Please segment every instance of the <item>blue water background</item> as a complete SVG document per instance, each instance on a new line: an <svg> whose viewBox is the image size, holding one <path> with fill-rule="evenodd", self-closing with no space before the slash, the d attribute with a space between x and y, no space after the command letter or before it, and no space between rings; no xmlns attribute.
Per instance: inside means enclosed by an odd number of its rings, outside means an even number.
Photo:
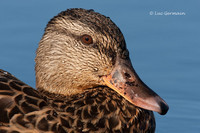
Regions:
<svg viewBox="0 0 200 133"><path fill-rule="evenodd" d="M135 69L143 81L167 101L170 107L168 114L164 116L155 113L157 125L156 132L159 133L200 133L200 7L200 0L185 1L179 0L167 0L169 1L159 0L148 1L142 0L127 1L113 0L109 1L105 0L98 1L90 0L85 1L79 0L60 0L56 1L50 0L21 0L15 1L7 0L0 0L0 68L10 72L23 81L35 88L34 62L35 52L44 30L47 23L51 18L67 8L80 7L88 9L92 9L105 15L110 17L121 29L125 37L133 65ZM186 15L157 15L154 13L165 12L184 12ZM151 10L154 14L150 16Z"/></svg>

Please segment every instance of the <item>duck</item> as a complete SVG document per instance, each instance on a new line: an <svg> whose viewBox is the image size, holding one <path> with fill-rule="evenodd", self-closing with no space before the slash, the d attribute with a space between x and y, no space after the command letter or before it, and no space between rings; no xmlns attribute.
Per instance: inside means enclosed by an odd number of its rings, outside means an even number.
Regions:
<svg viewBox="0 0 200 133"><path fill-rule="evenodd" d="M37 49L35 61L36 90L18 79L13 75L6 71L0 69L0 132L3 133L64 133L90 133L94 132L105 133L154 133L156 124L153 111L157 112L162 115L166 114L169 108L166 102L157 94L146 85L139 77L133 67L130 59L129 54L124 37L121 31L117 26L110 18L103 15L92 10L88 10L80 8L73 8L63 11L49 21L46 27L42 38Z"/></svg>

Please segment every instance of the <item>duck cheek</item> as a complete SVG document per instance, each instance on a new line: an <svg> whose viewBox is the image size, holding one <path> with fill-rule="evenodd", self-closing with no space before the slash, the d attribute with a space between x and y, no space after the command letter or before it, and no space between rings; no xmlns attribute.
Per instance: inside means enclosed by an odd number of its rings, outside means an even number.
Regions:
<svg viewBox="0 0 200 133"><path fill-rule="evenodd" d="M162 98L161 98L153 91L146 85L142 82L132 67L132 66L129 60L118 59L118 60L114 68L111 73L111 74L104 76L103 79L106 85L117 92L118 93L131 103L134 104L134 105L148 110L155 111L163 115L164 114L166 114L168 110L168 106Z"/></svg>

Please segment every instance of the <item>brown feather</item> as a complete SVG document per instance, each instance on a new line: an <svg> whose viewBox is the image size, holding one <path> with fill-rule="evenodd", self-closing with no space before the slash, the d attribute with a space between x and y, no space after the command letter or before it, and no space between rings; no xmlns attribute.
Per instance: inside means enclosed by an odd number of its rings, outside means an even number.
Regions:
<svg viewBox="0 0 200 133"><path fill-rule="evenodd" d="M27 132L31 131L40 132L154 132L154 128L155 123L153 113L136 107L127 101L114 91L107 88L103 86L91 89L88 91L78 95L74 95L73 97L68 97L63 95L59 95L53 94L49 95L49 92L45 92L44 90L40 90L40 93L20 81L10 74L0 69L0 85L1 87L0 92L1 96L0 101L1 112L0 123L0 131L10 131ZM11 93L3 93L5 92L13 92ZM12 87L9 86L13 83Z"/></svg>

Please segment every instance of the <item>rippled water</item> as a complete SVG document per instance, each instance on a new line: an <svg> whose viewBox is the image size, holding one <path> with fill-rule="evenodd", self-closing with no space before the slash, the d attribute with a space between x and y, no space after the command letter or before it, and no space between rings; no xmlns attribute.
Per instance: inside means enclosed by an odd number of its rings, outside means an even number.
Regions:
<svg viewBox="0 0 200 133"><path fill-rule="evenodd" d="M17 1L6 0L8 1L0 1L0 68L10 72L23 81L35 88L34 65L35 52L39 41L43 33L44 28L50 18L54 16L61 11L73 7L82 7L88 9L92 9L105 15L110 17L121 29L125 37L130 53L132 62L137 72L144 82L166 100L170 107L168 114L164 116L161 116L155 113L157 122L156 132L160 133L189 133L187 132L198 133L200 129L200 56L200 8L199 10L200 1L196 0L185 2L178 0L173 2L172 0L164 2L164 1L155 0L151 2L143 1L132 1L127 2L117 1L101 1L95 2L91 0L85 1L70 0L66 1L61 0L57 2L51 0L47 1L32 0L28 1L25 0ZM172 12L179 13L179 15L172 15Z"/></svg>

